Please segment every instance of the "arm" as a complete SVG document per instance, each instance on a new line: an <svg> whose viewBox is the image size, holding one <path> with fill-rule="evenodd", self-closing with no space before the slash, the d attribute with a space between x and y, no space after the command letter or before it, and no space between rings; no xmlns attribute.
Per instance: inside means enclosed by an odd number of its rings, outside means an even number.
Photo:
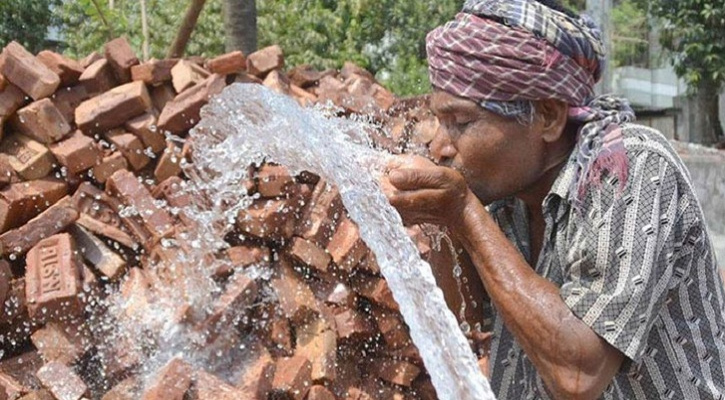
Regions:
<svg viewBox="0 0 725 400"><path fill-rule="evenodd" d="M548 388L556 398L597 398L610 382L622 363L624 355L606 342L576 317L562 300L557 287L536 274L500 230L483 206L468 188L459 173L448 168L431 166L415 165L416 169L399 169L391 173L390 180L396 190L388 191L389 200L398 209L405 220L412 222L429 222L447 225L464 244L486 289L509 329L532 361Z"/></svg>

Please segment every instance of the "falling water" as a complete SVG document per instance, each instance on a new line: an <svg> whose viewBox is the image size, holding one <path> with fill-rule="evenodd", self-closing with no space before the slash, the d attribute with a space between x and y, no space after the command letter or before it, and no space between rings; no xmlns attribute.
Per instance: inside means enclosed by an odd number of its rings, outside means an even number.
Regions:
<svg viewBox="0 0 725 400"><path fill-rule="evenodd" d="M203 109L201 122L189 133L193 144L193 162L185 170L196 193L214 193L213 200L198 208L196 219L205 221L197 235L208 246L222 248L221 239L229 230L240 209L246 207L250 200L243 187L248 164L273 161L286 166L294 173L310 170L337 185L350 216L359 226L361 236L374 253L404 317L440 399L494 399L487 381L481 373L473 354L454 317L447 307L441 291L436 285L429 265L419 257L418 251L404 229L400 216L388 202L377 183L390 156L366 146L362 126L352 121L326 116L319 111L301 108L293 99L275 93L261 85L233 84Z"/></svg>

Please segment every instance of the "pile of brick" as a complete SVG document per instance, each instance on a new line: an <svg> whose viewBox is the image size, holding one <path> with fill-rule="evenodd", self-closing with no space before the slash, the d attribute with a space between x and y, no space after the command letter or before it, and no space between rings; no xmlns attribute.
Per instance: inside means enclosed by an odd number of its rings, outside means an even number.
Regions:
<svg viewBox="0 0 725 400"><path fill-rule="evenodd" d="M157 277L147 265L169 254L159 244L179 231L193 227L192 219L159 206L160 201L181 210L190 200L177 190L185 178L180 163L188 158L194 146L167 139L166 132L183 138L198 121L201 107L231 82L256 82L293 97L302 104L332 101L342 114L366 114L390 127L391 135L378 134L376 143L395 152L431 141L436 122L410 102L400 102L366 71L349 63L340 71L317 71L304 65L283 73L284 57L279 46L268 47L246 57L239 51L211 59L152 60L141 64L124 38L107 42L103 56L95 52L79 62L46 50L34 56L17 43L7 44L0 59L0 278L0 399L240 399L374 399L435 398L431 383L375 259L360 238L355 224L347 217L336 189L312 173L291 176L283 166L269 164L254 168L247 188L259 198L237 218L236 229L246 240L229 238L230 248L217 256L229 262L211 273L224 290L204 315L185 313L179 320L213 331L217 325L235 315L234 334L258 337L260 342L237 376L206 370L177 357L142 378L136 349L89 334L92 316L103 312L103 297L117 291L140 313L149 311L158 295ZM271 279L248 278L246 268L265 263L273 271ZM425 254L431 250L420 231L411 230ZM138 213L121 212L131 205Z"/></svg>

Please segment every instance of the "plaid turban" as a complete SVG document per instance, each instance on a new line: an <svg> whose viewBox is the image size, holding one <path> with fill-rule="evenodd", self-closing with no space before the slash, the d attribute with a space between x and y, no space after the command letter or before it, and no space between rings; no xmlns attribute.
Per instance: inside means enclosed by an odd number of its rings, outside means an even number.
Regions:
<svg viewBox="0 0 725 400"><path fill-rule="evenodd" d="M600 184L603 172L607 171L618 176L621 190L627 182L628 161L623 143L621 124L635 119L627 100L609 96L594 97L594 85L601 77L605 59L605 54L599 31L593 21L586 16L574 18L532 0L467 0L462 11L453 20L429 33L427 37L427 48L430 79L433 86L455 95L473 100L486 109L504 116L530 121L533 116L533 100L554 99L566 102L570 107L569 118L583 124L579 132L578 171L577 190L572 190L572 200L577 202L583 197L589 182Z"/></svg>

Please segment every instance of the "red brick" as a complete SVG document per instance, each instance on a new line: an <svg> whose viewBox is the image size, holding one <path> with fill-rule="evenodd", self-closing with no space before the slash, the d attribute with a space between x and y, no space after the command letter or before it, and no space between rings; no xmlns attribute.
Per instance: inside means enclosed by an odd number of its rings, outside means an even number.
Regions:
<svg viewBox="0 0 725 400"><path fill-rule="evenodd" d="M173 100L177 95L176 91L175 91L171 82L166 82L164 83L150 88L150 93L153 105L155 109L159 111L163 110L167 103Z"/></svg>
<svg viewBox="0 0 725 400"><path fill-rule="evenodd" d="M57 361L51 361L39 369L37 373L38 378L46 388L50 390L55 397L59 400L79 400L87 394L88 390L87 386L71 368Z"/></svg>
<svg viewBox="0 0 725 400"><path fill-rule="evenodd" d="M338 219L341 217L344 211L342 201L338 191L335 187L321 179L317 184L307 205L303 212L301 222L297 227L297 235L314 242L321 246L326 246L329 242Z"/></svg>
<svg viewBox="0 0 725 400"><path fill-rule="evenodd" d="M0 372L0 399L16 399L29 391L29 389L16 380L11 376Z"/></svg>
<svg viewBox="0 0 725 400"><path fill-rule="evenodd" d="M66 195L68 190L66 183L60 179L52 178L44 178L37 180L12 184L1 190L0 191L0 215L5 216L0 218L0 230L1 232L18 227L39 214L58 201Z"/></svg>
<svg viewBox="0 0 725 400"><path fill-rule="evenodd" d="M36 376L37 371L44 363L38 352L33 350L21 354L10 358L6 357L0 362L0 373L10 377L26 388L37 388L42 385ZM6 336L6 346L8 345L7 341L8 337Z"/></svg>
<svg viewBox="0 0 725 400"><path fill-rule="evenodd" d="M334 315L335 324L338 338L344 340L357 340L366 339L374 333L374 329L371 322L364 315L357 311L352 309L349 309Z"/></svg>
<svg viewBox="0 0 725 400"><path fill-rule="evenodd" d="M227 249L227 254L234 267L244 269L244 268L252 265L271 261L271 253L269 248L262 246L241 245L239 246L235 246Z"/></svg>
<svg viewBox="0 0 725 400"><path fill-rule="evenodd" d="M234 51L229 53L221 55L210 60L206 64L207 69L212 73L223 75L227 75L246 70L246 59L244 55L241 51Z"/></svg>
<svg viewBox="0 0 725 400"><path fill-rule="evenodd" d="M231 277L225 288L224 292L214 303L211 313L205 322L206 326L210 327L219 323L231 325L234 320L243 314L246 308L253 304L258 292L258 289L255 281L240 273L238 273Z"/></svg>
<svg viewBox="0 0 725 400"><path fill-rule="evenodd" d="M350 219L346 217L339 222L336 230L328 244L327 249L331 256L334 263L339 267L349 272L360 263L367 253L368 249L364 242L360 237L357 225Z"/></svg>
<svg viewBox="0 0 725 400"><path fill-rule="evenodd" d="M137 136L142 141L145 148L150 148L154 153L158 153L162 150L166 148L166 141L165 137L157 128L157 116L152 113L145 113L126 122L124 126L130 132Z"/></svg>
<svg viewBox="0 0 725 400"><path fill-rule="evenodd" d="M75 243L70 235L64 233L53 236L41 241L28 252L26 259L26 297L30 316L37 319L47 319L56 320L62 317L82 315L83 310L79 295L82 291L81 274L82 264L75 253L76 249Z"/></svg>
<svg viewBox="0 0 725 400"><path fill-rule="evenodd" d="M4 338L4 344L3 348L9 351L15 347L22 346L29 338L30 333L37 328L37 322L31 319L28 313L25 295L25 282L24 278L11 280L9 291L5 301L3 313L0 319L0 333ZM9 370L4 368L6 361L0 362L0 371L7 372L19 379L12 368Z"/></svg>
<svg viewBox="0 0 725 400"><path fill-rule="evenodd" d="M115 87L117 83L111 66L105 58L101 58L93 63L85 69L79 79L80 84L84 87L88 94L97 94L106 92Z"/></svg>
<svg viewBox="0 0 725 400"><path fill-rule="evenodd" d="M44 145L25 136L18 134L14 134L4 139L0 145L0 151L8 155L8 161L11 167L21 176L26 180L30 180L42 178L49 174L53 167L55 160L51 152Z"/></svg>
<svg viewBox="0 0 725 400"><path fill-rule="evenodd" d="M96 181L102 184L106 182L111 175L117 171L123 169L128 169L129 165L125 157L118 151L113 151L110 155L104 156L98 164L91 169L91 174Z"/></svg>
<svg viewBox="0 0 725 400"><path fill-rule="evenodd" d="M82 342L81 337L75 336L67 332L61 325L51 322L40 329L34 332L31 336L33 344L46 362L57 361L66 365L71 365L77 362L84 354L87 351Z"/></svg>
<svg viewBox="0 0 725 400"><path fill-rule="evenodd" d="M249 362L237 385L240 390L240 393L244 393L248 397L242 397L241 400L252 400L267 399L267 396L271 389L273 380L275 373L275 364L270 354L263 348L259 353L254 355L251 362Z"/></svg>
<svg viewBox="0 0 725 400"><path fill-rule="evenodd" d="M101 362L102 367L100 372L105 378L107 382L114 382L128 378L131 372L140 366L143 356L139 349L137 344L132 341L126 336L116 335L111 341L104 337L97 337L98 341L95 344L97 360Z"/></svg>
<svg viewBox="0 0 725 400"><path fill-rule="evenodd" d="M373 252L369 251L365 257L361 261L358 265L358 269L367 273L375 275L380 275L380 268Z"/></svg>
<svg viewBox="0 0 725 400"><path fill-rule="evenodd" d="M3 51L2 56L5 60L2 64L0 72L4 75L7 80L11 82L32 98L36 100L49 96L56 91L60 84L60 80L59 76L48 68L18 43L13 41L7 45Z"/></svg>
<svg viewBox="0 0 725 400"><path fill-rule="evenodd" d="M11 289L10 283L13 277L12 272L10 269L10 266L8 262L4 260L0 260L0 315L4 315L4 308L6 299L7 299Z"/></svg>
<svg viewBox="0 0 725 400"><path fill-rule="evenodd" d="M17 256L25 253L42 240L62 231L73 222L78 219L78 212L71 206L70 197L66 196L36 217L32 219L22 227L8 231L0 235L0 255L3 256L13 255Z"/></svg>
<svg viewBox="0 0 725 400"><path fill-rule="evenodd" d="M410 387L413 381L421 372L420 368L408 362L397 360L382 360L375 364L373 371L375 371L378 377L387 382L388 382L403 386Z"/></svg>
<svg viewBox="0 0 725 400"><path fill-rule="evenodd" d="M304 321L310 317L319 314L319 308L313 294L308 285L299 278L289 265L280 265L280 276L271 281L271 286L278 300L282 311L285 316L294 322ZM287 263L283 260L281 264Z"/></svg>
<svg viewBox="0 0 725 400"><path fill-rule="evenodd" d="M263 85L271 89L280 94L289 95L291 90L289 81L287 77L282 73L276 70L272 70L272 71L268 73L263 82Z"/></svg>
<svg viewBox="0 0 725 400"><path fill-rule="evenodd" d="M301 88L307 88L314 85L325 76L334 75L334 70L319 71L310 65L304 64L305 65L300 65L293 68L287 74L291 82Z"/></svg>
<svg viewBox="0 0 725 400"><path fill-rule="evenodd" d="M324 318L317 318L303 325L297 327L295 331L296 335L296 355L300 355L310 360L312 366L311 379L315 382L330 382L336 380L337 348L337 336L336 332Z"/></svg>
<svg viewBox="0 0 725 400"><path fill-rule="evenodd" d="M328 389L321 385L316 385L311 387L307 395L307 400L336 400L335 396Z"/></svg>
<svg viewBox="0 0 725 400"><path fill-rule="evenodd" d="M370 72L363 68L349 61L347 61L343 64L343 68L340 70L340 74L343 79L346 79L357 76L362 77L368 80L373 81L375 80L374 76Z"/></svg>
<svg viewBox="0 0 725 400"><path fill-rule="evenodd" d="M125 271L127 265L124 259L104 244L104 242L83 227L76 225L72 225L68 230L73 236L76 242L78 250L85 260L98 271L111 281L119 279Z"/></svg>
<svg viewBox="0 0 725 400"><path fill-rule="evenodd" d="M161 155L154 171L154 176L158 182L162 182L172 177L177 177L182 171L180 163L182 159L182 150L175 144L171 142L167 142L164 151Z"/></svg>
<svg viewBox="0 0 725 400"><path fill-rule="evenodd" d="M7 83L4 88L0 88L0 119L6 119L10 117L21 107L25 104L25 94L16 86L11 83Z"/></svg>
<svg viewBox="0 0 725 400"><path fill-rule="evenodd" d="M58 90L51 98L51 100L69 124L73 124L75 121L75 109L83 102L89 99L90 97L84 85L79 84L71 87L66 87Z"/></svg>
<svg viewBox="0 0 725 400"><path fill-rule="evenodd" d="M132 81L142 81L147 84L155 86L171 80L172 79L171 70L177 63L178 59L167 59L163 60L154 60L138 65L132 66L130 70Z"/></svg>
<svg viewBox="0 0 725 400"><path fill-rule="evenodd" d="M186 362L179 358L174 358L162 368L157 373L153 380L146 389L141 400L183 400L184 396L190 387L191 381L192 367Z"/></svg>
<svg viewBox="0 0 725 400"><path fill-rule="evenodd" d="M275 46L270 46L257 51L249 55L247 59L247 71L251 74L261 78L271 71L276 69L280 69L284 67L284 57L283 52L280 46L274 45Z"/></svg>
<svg viewBox="0 0 725 400"><path fill-rule="evenodd" d="M288 193L289 188L294 184L294 179L290 174L287 168L282 166L264 165L259 170L256 175L256 179L258 191L262 197L276 197L283 196Z"/></svg>
<svg viewBox="0 0 725 400"><path fill-rule="evenodd" d="M107 183L107 191L122 198L126 205L135 207L146 228L153 235L156 240L170 235L173 231L173 220L169 214L164 210L157 207L152 196L146 187L130 172L126 170L120 170L113 174Z"/></svg>
<svg viewBox="0 0 725 400"><path fill-rule="evenodd" d="M77 174L94 166L103 160L103 152L93 139L82 134L82 132L77 130L67 138L57 143L50 145L49 149L61 165L65 167L70 174Z"/></svg>
<svg viewBox="0 0 725 400"><path fill-rule="evenodd" d="M52 71L60 77L62 87L70 86L76 84L84 69L78 61L66 57L60 54L47 50L43 50L36 56L38 60L47 66Z"/></svg>
<svg viewBox="0 0 725 400"><path fill-rule="evenodd" d="M382 334L386 344L389 348L396 349L402 348L411 344L412 342L406 326L399 314L379 307L373 307L372 311L376 325Z"/></svg>
<svg viewBox="0 0 725 400"><path fill-rule="evenodd" d="M294 351L294 344L292 334L292 328L289 319L283 316L275 315L267 323L267 327L266 338L269 342L270 349L277 355L291 356Z"/></svg>
<svg viewBox="0 0 725 400"><path fill-rule="evenodd" d="M75 114L76 125L87 134L100 132L121 126L128 120L142 114L151 108L151 101L144 82L132 82L115 88L80 104L76 109Z"/></svg>
<svg viewBox="0 0 725 400"><path fill-rule="evenodd" d="M283 200L265 200L253 203L248 209L240 211L237 221L237 226L239 230L250 235L258 238L277 241L291 238L294 233L296 218L294 218L295 210L290 206L290 202Z"/></svg>
<svg viewBox="0 0 725 400"><path fill-rule="evenodd" d="M329 278L315 282L311 282L312 291L316 293L317 297L323 299L325 303L331 306L338 307L349 308L354 307L356 299L356 294L351 290L347 284L342 281L334 280Z"/></svg>
<svg viewBox="0 0 725 400"><path fill-rule="evenodd" d="M61 140L70 133L71 129L69 124L58 109L49 98L45 98L34 102L23 108L17 111L16 116L10 120L12 126L18 131L42 143L47 144L53 143Z"/></svg>
<svg viewBox="0 0 725 400"><path fill-rule="evenodd" d="M171 69L172 81L173 86L176 92L180 93L194 86L208 78L210 74L207 70L192 62L185 60L179 60L177 64Z"/></svg>
<svg viewBox="0 0 725 400"><path fill-rule="evenodd" d="M245 394L239 393L238 389L230 385L220 378L212 374L205 371L197 371L195 374L191 397L192 400L239 400L240 398L244 398Z"/></svg>
<svg viewBox="0 0 725 400"><path fill-rule="evenodd" d="M35 390L25 395L17 400L55 400L55 398L50 391L43 389Z"/></svg>
<svg viewBox="0 0 725 400"><path fill-rule="evenodd" d="M200 111L202 106L208 103L209 99L213 96L220 93L226 85L224 77L217 74L212 74L206 79L175 97L173 101L166 103L159 117L158 126L161 130L168 131L175 134L180 134L197 124L200 119Z"/></svg>
<svg viewBox="0 0 725 400"><path fill-rule="evenodd" d="M391 291L386 281L380 277L367 276L363 274L358 274L351 278L351 286L357 293L379 305L380 305L394 311L399 311L399 307L397 303L394 299Z"/></svg>
<svg viewBox="0 0 725 400"><path fill-rule="evenodd" d="M73 197L72 203L81 215L77 223L92 232L116 241L130 248L136 247L136 241L125 232L125 228L139 237L148 238L149 233L142 234L145 230L137 218L119 216L118 211L123 205L120 201L107 195L106 193L89 183L85 182L79 186Z"/></svg>
<svg viewBox="0 0 725 400"><path fill-rule="evenodd" d="M277 361L277 366L272 385L273 396L287 396L292 399L299 400L303 400L312 384L311 377L312 366L309 360L302 356L294 356L287 358L283 358Z"/></svg>
<svg viewBox="0 0 725 400"><path fill-rule="evenodd" d="M19 182L20 179L15 171L10 164L10 157L6 154L0 153L0 188L4 187L8 184L14 182Z"/></svg>
<svg viewBox="0 0 725 400"><path fill-rule="evenodd" d="M297 101L301 106L306 107L316 103L318 99L317 96L291 83L290 88L290 95L297 100Z"/></svg>
<svg viewBox="0 0 725 400"><path fill-rule="evenodd" d="M112 389L105 393L101 400L134 400L138 399L142 385L142 383L138 377L130 377L125 379L113 387Z"/></svg>
<svg viewBox="0 0 725 400"><path fill-rule="evenodd" d="M133 169L137 171L143 168L149 164L152 161L146 153L142 142L137 136L122 129L114 129L104 134L104 138L114 146L116 150L120 151Z"/></svg>
<svg viewBox="0 0 725 400"><path fill-rule="evenodd" d="M136 55L131 47L125 37L120 37L105 44L105 56L114 71L116 77L120 83L125 83L131 81L131 74L130 70L132 66L137 65L139 61Z"/></svg>
<svg viewBox="0 0 725 400"><path fill-rule="evenodd" d="M298 237L294 237L291 242L288 252L291 258L322 273L326 273L331 260L330 253L329 255L325 249L319 247L314 243L308 240Z"/></svg>
<svg viewBox="0 0 725 400"><path fill-rule="evenodd" d="M103 59L105 58L98 53L99 52L93 51L85 57L83 59L79 60L80 65L85 69L89 67L90 65L99 60Z"/></svg>

